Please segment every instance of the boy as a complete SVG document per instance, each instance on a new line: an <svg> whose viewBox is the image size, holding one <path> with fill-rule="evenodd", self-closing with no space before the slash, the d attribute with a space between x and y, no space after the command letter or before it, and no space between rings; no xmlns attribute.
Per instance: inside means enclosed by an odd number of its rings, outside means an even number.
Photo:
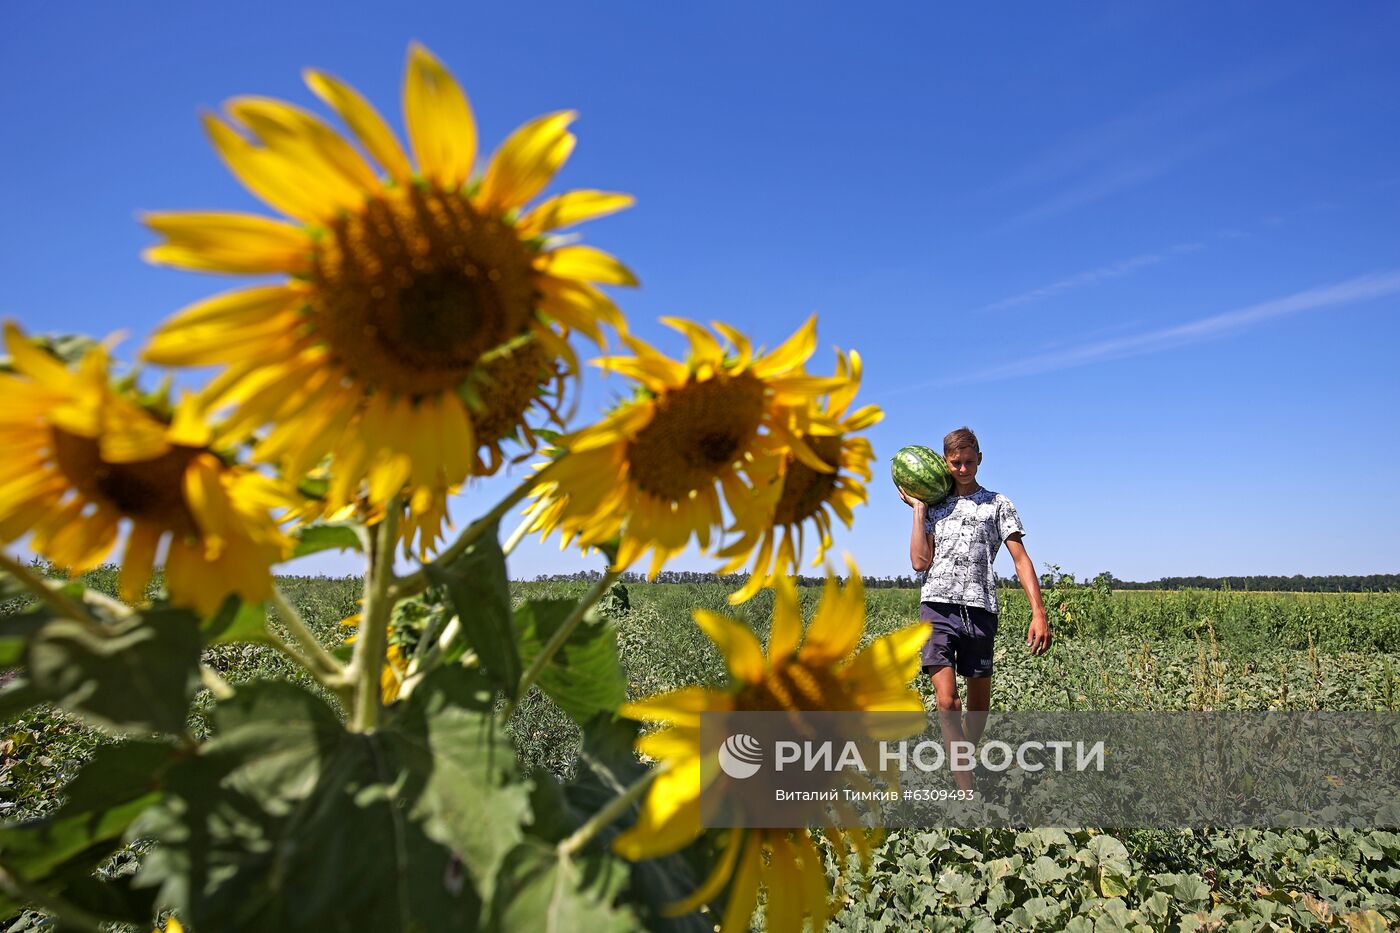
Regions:
<svg viewBox="0 0 1400 933"><path fill-rule="evenodd" d="M1004 541L1033 612L1026 641L1033 655L1043 654L1051 645L1051 635L1034 567L1021 541L1025 530L1009 498L981 487L975 479L983 457L976 436L968 427L952 430L944 439L944 455L956 484L946 499L932 507L899 491L902 499L914 508L909 557L914 570L928 573L920 595L920 618L932 626L922 657L923 670L931 675L942 720L945 742L964 740L975 743L981 738L986 716L990 703L993 643L998 623L998 608L993 562ZM965 677L968 717L963 723L955 674ZM954 772L961 789L971 790L971 778L966 772Z"/></svg>

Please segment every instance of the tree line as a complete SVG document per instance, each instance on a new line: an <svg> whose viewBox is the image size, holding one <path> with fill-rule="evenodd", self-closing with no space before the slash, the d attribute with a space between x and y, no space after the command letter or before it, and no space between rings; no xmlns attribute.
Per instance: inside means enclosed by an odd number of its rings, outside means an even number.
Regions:
<svg viewBox="0 0 1400 933"><path fill-rule="evenodd" d="M1245 591L1318 592L1400 592L1400 574L1340 575L1277 575L1164 577L1156 580L1143 582L1122 580L1105 571L1095 578L1105 580L1112 589L1131 590L1169 590L1192 589ZM664 570L651 582L673 584L717 584L738 588L748 579L744 574L719 574L697 571ZM922 585L922 575L903 574L895 576L863 576L866 589L913 589ZM536 582L595 582L603 577L599 570L588 570L565 574L536 575ZM1053 579L1042 578L1042 585L1076 583L1072 575L1053 573ZM795 578L799 586L822 586L825 577L801 575ZM643 574L633 571L622 574L622 582L632 584L648 582ZM998 578L998 586L1019 587L1018 578L1013 576Z"/></svg>

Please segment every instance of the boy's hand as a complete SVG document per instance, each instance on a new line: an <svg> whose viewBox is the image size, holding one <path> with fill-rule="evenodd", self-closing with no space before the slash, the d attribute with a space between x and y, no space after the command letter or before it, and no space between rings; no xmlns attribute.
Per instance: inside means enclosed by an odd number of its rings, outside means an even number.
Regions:
<svg viewBox="0 0 1400 933"><path fill-rule="evenodd" d="M895 487L901 499L908 505L912 507L927 506L924 502L909 495L897 487Z"/></svg>
<svg viewBox="0 0 1400 933"><path fill-rule="evenodd" d="M1047 621L1044 615L1033 616L1028 632L1027 644L1033 655L1039 655L1048 650L1051 644L1051 632Z"/></svg>

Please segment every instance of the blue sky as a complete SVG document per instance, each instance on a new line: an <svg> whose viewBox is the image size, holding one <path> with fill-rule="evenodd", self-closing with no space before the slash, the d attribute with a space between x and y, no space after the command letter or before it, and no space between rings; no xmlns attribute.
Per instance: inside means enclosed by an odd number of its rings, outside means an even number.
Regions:
<svg viewBox="0 0 1400 933"><path fill-rule="evenodd" d="M1013 16L953 5L673 4L474 4L240 3L11 4L0 46L5 209L0 215L0 312L35 330L129 332L128 353L168 314L231 283L143 265L139 209L263 209L225 172L203 138L196 113L236 94L267 94L319 107L297 76L312 65L349 79L398 124L399 85L407 42L422 40L457 74L472 100L488 150L516 125L544 111L577 107L579 144L558 185L632 191L636 208L583 228L587 241L615 252L638 272L644 287L618 296L637 333L675 353L682 342L655 321L663 313L728 321L772 346L817 311L823 349L812 365L829 372L832 346L859 348L867 364L862 400L883 405L871 502L839 541L869 574L907 572L908 513L888 482L887 459L904 443L938 444L946 430L971 424L984 444L983 484L1010 495L1023 516L1030 556L1085 576L1106 569L1127 580L1191 574L1391 573L1400 500L1395 419L1400 393L1394 352L1400 331L1400 59L1392 53L1400 9L1381 3L1019 4ZM523 544L511 566L517 577L594 566L549 544ZM579 412L596 414L624 387L589 372ZM493 480L456 505L459 518L484 510L506 487ZM350 571L349 559L328 555L288 569ZM692 556L674 566L708 570L713 562Z"/></svg>

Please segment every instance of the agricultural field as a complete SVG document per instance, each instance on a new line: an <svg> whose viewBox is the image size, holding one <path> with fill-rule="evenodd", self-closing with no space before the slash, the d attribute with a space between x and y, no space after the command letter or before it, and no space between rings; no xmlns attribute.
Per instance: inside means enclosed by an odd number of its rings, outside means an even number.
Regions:
<svg viewBox="0 0 1400 933"><path fill-rule="evenodd" d="M843 905L830 927L837 930L1158 930L1387 929L1400 923L1400 833L1378 830L1180 831L1067 828L1030 830L903 830L889 832L863 877L852 861ZM994 706L999 709L1200 710L1396 710L1400 703L1400 594L1276 594L1188 591L1132 591L1065 585L1046 590L1057 643L1049 654L1033 658L1023 645L1028 609L1019 591L1003 591L1003 620L995 656ZM724 602L729 588L712 584L627 586L627 608L614 598L606 607L618 631L620 654L632 697L725 678L720 655L690 619L691 609L706 608L742 616L765 638L772 604L768 592L734 610ZM40 712L0 727L0 814L7 822L41 815L57 805L64 784L102 738L54 712ZM521 702L510 727L524 760L565 777L575 768L578 728L536 690ZM283 587L322 640L336 644L348 631L338 621L357 611L358 581L287 577ZM236 645L213 648L208 662L233 684L259 677L293 677L292 666L265 648ZM900 627L918 617L914 590L868 589L868 639ZM515 583L515 598L579 595L587 583ZM812 607L820 591L803 589L803 606ZM35 929L32 914L9 929ZM919 686L931 707L933 696L926 681Z"/></svg>

